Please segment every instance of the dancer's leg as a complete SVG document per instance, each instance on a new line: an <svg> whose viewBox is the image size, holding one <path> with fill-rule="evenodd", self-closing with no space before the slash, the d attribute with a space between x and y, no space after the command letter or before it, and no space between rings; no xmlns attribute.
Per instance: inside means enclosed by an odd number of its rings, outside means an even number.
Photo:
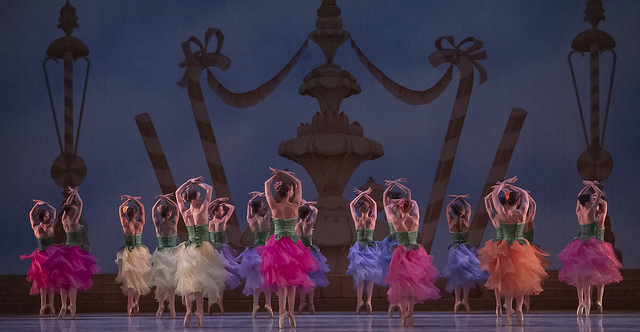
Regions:
<svg viewBox="0 0 640 332"><path fill-rule="evenodd" d="M454 314L457 314L459 306L461 305L460 296L461 287L457 286L454 290L455 301L454 306Z"/></svg>
<svg viewBox="0 0 640 332"><path fill-rule="evenodd" d="M140 295L139 292L135 291L134 292L134 315L137 316L139 315L139 299Z"/></svg>
<svg viewBox="0 0 640 332"><path fill-rule="evenodd" d="M374 283L372 280L369 280L367 286L367 304L366 302L367 308L367 313L370 314L372 313L372 299Z"/></svg>
<svg viewBox="0 0 640 332"><path fill-rule="evenodd" d="M50 313L51 318L52 317L55 315L54 311L54 290L53 288L49 288L47 289L48 299L48 305Z"/></svg>
<svg viewBox="0 0 640 332"><path fill-rule="evenodd" d="M134 289L132 288L128 288L127 291L127 315L130 316L131 316L133 308L134 308Z"/></svg>
<svg viewBox="0 0 640 332"><path fill-rule="evenodd" d="M169 309L171 314L171 318L174 319L176 318L175 307L175 289L171 288L168 288L166 292L168 299L169 305Z"/></svg>
<svg viewBox="0 0 640 332"><path fill-rule="evenodd" d="M265 292L264 291L265 297L265 304L264 306L270 316L270 318L273 318L273 311L271 305L272 292L269 290Z"/></svg>
<svg viewBox="0 0 640 332"><path fill-rule="evenodd" d="M362 299L363 299L363 296L364 282L362 282L358 284L356 289L357 293L357 301L356 314L359 314L360 312L360 307L365 304L364 303Z"/></svg>
<svg viewBox="0 0 640 332"><path fill-rule="evenodd" d="M252 314L252 318L256 318L257 312L259 308L259 299L261 291L260 289L255 289L253 292L253 301Z"/></svg>
<svg viewBox="0 0 640 332"><path fill-rule="evenodd" d="M219 298L218 297L217 303L219 307L221 316L224 315L223 298L224 290L222 291L220 291ZM210 303L209 307L210 315L211 313L211 308L213 304L214 303Z"/></svg>
<svg viewBox="0 0 640 332"><path fill-rule="evenodd" d="M74 319L76 312L76 302L77 288L73 287L70 287L69 290L69 299L70 305L69 303L69 308L71 319Z"/></svg>
<svg viewBox="0 0 640 332"><path fill-rule="evenodd" d="M203 325L203 292L200 291L195 293L196 306L196 310L195 315L197 318L198 322L198 326L201 328Z"/></svg>
<svg viewBox="0 0 640 332"><path fill-rule="evenodd" d="M597 285L597 299L596 304L598 308L600 314L604 313L603 312L603 297L605 284L603 283Z"/></svg>
<svg viewBox="0 0 640 332"><path fill-rule="evenodd" d="M471 312L470 311L469 303L468 302L468 296L470 288L470 284L469 286L468 284L463 286L463 298L462 303L465 307L467 313Z"/></svg>
<svg viewBox="0 0 640 332"><path fill-rule="evenodd" d="M193 315L192 308L194 297L194 293L189 293L188 295L184 296L183 297L183 301L186 307L186 310L184 319L183 323L184 327L189 327L191 318Z"/></svg>
<svg viewBox="0 0 640 332"><path fill-rule="evenodd" d="M513 294L504 294L505 299L506 313L506 317L507 325L511 325L512 323L512 316L514 312L513 307Z"/></svg>
<svg viewBox="0 0 640 332"><path fill-rule="evenodd" d="M499 317L503 316L502 315L502 310L501 295L500 291L496 289L494 292L496 303L496 315Z"/></svg>
<svg viewBox="0 0 640 332"><path fill-rule="evenodd" d="M523 323L523 310L522 312L523 307L524 295L522 294L523 295L518 295L516 298L516 309L517 325L522 325Z"/></svg>
<svg viewBox="0 0 640 332"><path fill-rule="evenodd" d="M65 317L67 309L67 302L68 294L68 290L64 289L62 289L58 292L60 292L62 305L59 315L59 319L63 319Z"/></svg>
<svg viewBox="0 0 640 332"><path fill-rule="evenodd" d="M315 288L308 293L309 297L309 310L310 314L315 314L314 298Z"/></svg>
<svg viewBox="0 0 640 332"><path fill-rule="evenodd" d="M584 305L586 317L590 315L591 302L592 290L592 286L590 285L587 285L585 286Z"/></svg>
<svg viewBox="0 0 640 332"><path fill-rule="evenodd" d="M40 288L39 292L41 301L41 307L39 312L39 316L42 317L44 316L45 311L47 307L47 288Z"/></svg>
<svg viewBox="0 0 640 332"><path fill-rule="evenodd" d="M301 314L303 310L307 305L307 304L305 300L305 292L302 290L300 290L300 294L299 296L300 300L299 301L299 305L298 310L299 314Z"/></svg>
<svg viewBox="0 0 640 332"><path fill-rule="evenodd" d="M287 288L282 286L278 286L278 292L279 314L279 327L282 328L284 327L284 320L286 317L286 308L287 292Z"/></svg>
<svg viewBox="0 0 640 332"><path fill-rule="evenodd" d="M164 310L164 302L166 297L166 293L165 288L158 288L156 292L157 300L158 304L158 308L156 312L156 318L160 318Z"/></svg>
<svg viewBox="0 0 640 332"><path fill-rule="evenodd" d="M408 307L408 326L412 327L413 325L413 315L415 303L415 298L414 296L410 296L409 298Z"/></svg>
<svg viewBox="0 0 640 332"><path fill-rule="evenodd" d="M581 316L582 311L583 313L584 299L584 295L583 286L579 281L576 285L576 289L578 298L578 307L576 312L577 316Z"/></svg>
<svg viewBox="0 0 640 332"><path fill-rule="evenodd" d="M296 327L296 324L294 314L295 296L296 290L296 286L292 285L288 285L290 286L287 286L287 292L288 312L289 322L291 327Z"/></svg>

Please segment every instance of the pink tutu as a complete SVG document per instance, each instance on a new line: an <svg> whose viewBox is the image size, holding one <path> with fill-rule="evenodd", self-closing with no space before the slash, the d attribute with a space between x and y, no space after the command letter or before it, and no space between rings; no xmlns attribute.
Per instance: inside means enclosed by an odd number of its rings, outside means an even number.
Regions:
<svg viewBox="0 0 640 332"><path fill-rule="evenodd" d="M100 268L97 264L96 258L87 251L78 246L55 245L47 249L50 254L48 259L43 263L43 267L49 270L49 285L57 291L62 289L66 290L72 287L83 290L87 290L91 288L93 284L91 277L99 272Z"/></svg>
<svg viewBox="0 0 640 332"><path fill-rule="evenodd" d="M31 257L32 261L29 270L27 274L27 280L32 282L32 286L30 291L30 295L38 295L41 289L49 287L48 274L48 270L43 267L43 263L47 260L51 252L49 248L43 251L36 249L29 255L20 255L20 259L24 260Z"/></svg>
<svg viewBox="0 0 640 332"><path fill-rule="evenodd" d="M256 248L261 257L261 261L259 269L260 273L264 276L263 287L263 291L277 291L278 286L296 286L301 287L306 291L312 290L315 286L307 274L318 270L318 264L309 251L299 239L296 244L288 236L284 236L277 240L273 234L264 246Z"/></svg>
<svg viewBox="0 0 640 332"><path fill-rule="evenodd" d="M619 269L623 266L616 258L611 244L607 242L603 242L594 237L590 237L585 244L580 238L570 243L557 256L563 264L563 268L559 272L558 279L570 285L577 286L578 282L585 283L591 285L605 284L622 281L622 277Z"/></svg>
<svg viewBox="0 0 640 332"><path fill-rule="evenodd" d="M438 276L438 270L432 265L433 256L428 255L422 245L417 245L418 249L409 249L402 245L398 245L394 251L392 257L389 267L389 273L384 281L389 284L388 299L389 303L400 303L407 299L411 296L415 297L416 302L422 302L427 299L435 299L440 298L439 289L433 284Z"/></svg>

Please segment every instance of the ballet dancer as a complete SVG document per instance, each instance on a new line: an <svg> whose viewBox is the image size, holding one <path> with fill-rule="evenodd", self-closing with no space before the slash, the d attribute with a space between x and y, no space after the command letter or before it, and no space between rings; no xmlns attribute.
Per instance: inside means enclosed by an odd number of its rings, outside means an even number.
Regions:
<svg viewBox="0 0 640 332"><path fill-rule="evenodd" d="M388 275L389 270L389 266L395 246L398 246L397 238L393 224L395 216L394 214L387 215L385 210L386 221L389 227L389 235L381 241L376 241L379 252L379 265L382 270L382 280L381 286L388 286L384 281ZM383 208L387 206L395 204L402 198L402 193L391 191L394 185L389 183L383 193ZM393 317L393 312L395 308L399 308L398 304L389 303L388 314L390 318ZM407 180L402 178L395 180L402 182Z"/></svg>
<svg viewBox="0 0 640 332"><path fill-rule="evenodd" d="M156 287L155 292L155 297L158 302L158 308L156 312L156 318L160 318L165 308L164 302L167 301L169 310L172 318L176 318L175 309L175 291L177 284L176 276L179 247L177 247L178 240L177 227L179 216L178 205L170 198L171 194L155 196L157 200L153 207L153 211L152 216L158 241L158 245L151 258L152 266L150 278L150 285Z"/></svg>

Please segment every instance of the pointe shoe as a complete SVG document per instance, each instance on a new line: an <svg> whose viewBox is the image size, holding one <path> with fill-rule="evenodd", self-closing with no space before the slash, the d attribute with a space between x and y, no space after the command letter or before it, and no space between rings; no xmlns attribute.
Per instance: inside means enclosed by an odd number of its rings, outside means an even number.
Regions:
<svg viewBox="0 0 640 332"><path fill-rule="evenodd" d="M311 315L315 314L315 306L312 304L310 304L309 311Z"/></svg>
<svg viewBox="0 0 640 332"><path fill-rule="evenodd" d="M198 327L201 328L203 327L203 313L201 312L196 312L195 315L197 318L198 323Z"/></svg>
<svg viewBox="0 0 640 332"><path fill-rule="evenodd" d="M307 303L305 302L301 302L299 305L298 309L298 313L302 315L303 309L307 307Z"/></svg>
<svg viewBox="0 0 640 332"><path fill-rule="evenodd" d="M48 305L44 304L46 305L42 305L39 312L39 316L42 317L44 316L45 312L48 307Z"/></svg>
<svg viewBox="0 0 640 332"><path fill-rule="evenodd" d="M266 304L264 305L265 311L266 309L269 314L270 318L273 318L273 311L270 304Z"/></svg>
<svg viewBox="0 0 640 332"><path fill-rule="evenodd" d="M52 304L48 305L48 307L50 312L50 316L53 317L55 316L55 311L54 306L55 305Z"/></svg>
<svg viewBox="0 0 640 332"><path fill-rule="evenodd" d="M280 329L284 328L284 322L286 317L287 319L287 314L286 312L284 313L280 313L279 316L279 327Z"/></svg>
<svg viewBox="0 0 640 332"><path fill-rule="evenodd" d="M75 318L76 310L76 306L73 304L72 304L68 306L68 308L70 312L70 318L73 319Z"/></svg>
<svg viewBox="0 0 640 332"><path fill-rule="evenodd" d="M163 312L165 307L162 305L161 307L160 305L156 312L156 317L157 319L161 318L161 316Z"/></svg>
<svg viewBox="0 0 640 332"><path fill-rule="evenodd" d="M465 310L467 314L470 313L470 306L467 304L469 303L463 302L462 303L465 308Z"/></svg>
<svg viewBox="0 0 640 332"><path fill-rule="evenodd" d="M370 315L372 314L372 307L371 303L367 302L366 304L367 314Z"/></svg>
<svg viewBox="0 0 640 332"><path fill-rule="evenodd" d="M61 308L61 309L58 316L59 319L63 319L65 317L67 309L67 306L63 305Z"/></svg>
<svg viewBox="0 0 640 332"><path fill-rule="evenodd" d="M176 318L176 315L175 308L170 306L169 309L171 314L171 318L174 319Z"/></svg>
<svg viewBox="0 0 640 332"><path fill-rule="evenodd" d="M133 304L131 305L128 304L127 307L127 316L131 316L133 308Z"/></svg>
<svg viewBox="0 0 640 332"><path fill-rule="evenodd" d="M360 308L364 305L364 302L359 302L361 303L358 303L356 310L356 314L358 314L358 316L360 312Z"/></svg>
<svg viewBox="0 0 640 332"><path fill-rule="evenodd" d="M296 327L296 323L295 318L293 312L289 311L290 312L287 312L288 319L289 321L290 327L294 328Z"/></svg>
<svg viewBox="0 0 640 332"><path fill-rule="evenodd" d="M597 307L600 314L604 313L603 312L603 306L601 301L597 301L596 304Z"/></svg>
<svg viewBox="0 0 640 332"><path fill-rule="evenodd" d="M184 327L188 328L190 324L191 317L193 316L193 313L189 312L187 314L186 312L183 322Z"/></svg>
<svg viewBox="0 0 640 332"><path fill-rule="evenodd" d="M454 314L457 314L458 312L459 306L463 303L459 301L455 303L454 306Z"/></svg>
<svg viewBox="0 0 640 332"><path fill-rule="evenodd" d="M408 325L409 327L413 327L413 315L409 315L408 320Z"/></svg>
<svg viewBox="0 0 640 332"><path fill-rule="evenodd" d="M136 304L134 304L133 310L134 316L138 316L139 314L139 306L136 302Z"/></svg>
<svg viewBox="0 0 640 332"><path fill-rule="evenodd" d="M512 317L514 313L513 309L507 308L506 313L506 321L507 325L512 325Z"/></svg>
<svg viewBox="0 0 640 332"><path fill-rule="evenodd" d="M259 305L255 305L252 310L252 318L255 319L257 314L257 310L258 311L260 307Z"/></svg>
<svg viewBox="0 0 640 332"><path fill-rule="evenodd" d="M220 311L220 316L223 316L224 314L224 310L223 303L222 301L218 301L217 303L219 307Z"/></svg>
<svg viewBox="0 0 640 332"><path fill-rule="evenodd" d="M496 309L496 313L497 317L501 317L502 315L502 308L501 306L497 306Z"/></svg>
<svg viewBox="0 0 640 332"><path fill-rule="evenodd" d="M523 325L523 312L521 310L517 310L516 313L517 325L519 326Z"/></svg>
<svg viewBox="0 0 640 332"><path fill-rule="evenodd" d="M404 316L401 312L400 317L401 321L401 325L402 327L406 327L407 325L408 314L404 314Z"/></svg>
<svg viewBox="0 0 640 332"><path fill-rule="evenodd" d="M530 311L530 303L529 301L525 301L524 304L524 308L526 313L529 313Z"/></svg>

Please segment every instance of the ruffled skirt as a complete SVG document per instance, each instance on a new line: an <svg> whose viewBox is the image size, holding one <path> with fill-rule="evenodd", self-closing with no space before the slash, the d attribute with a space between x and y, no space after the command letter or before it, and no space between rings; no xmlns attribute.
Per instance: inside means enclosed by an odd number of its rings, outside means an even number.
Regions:
<svg viewBox="0 0 640 332"><path fill-rule="evenodd" d="M179 247L170 247L160 250L156 249L151 258L150 286L155 286L155 296L158 300L158 293L160 290L168 288L175 289L177 285L176 275L178 259Z"/></svg>
<svg viewBox="0 0 640 332"><path fill-rule="evenodd" d="M187 297L196 292L202 292L204 297L208 298L209 302L214 302L218 300L219 294L225 288L224 284L227 274L220 256L209 242L203 242L199 248L194 244L185 245L186 243L181 244L177 255L178 261L176 273L177 284L176 289L176 294Z"/></svg>
<svg viewBox="0 0 640 332"><path fill-rule="evenodd" d="M619 269L623 266L617 259L613 251L612 245L607 242L603 242L593 237L585 243L579 239L575 240L567 245L557 256L563 264L563 268L559 272L558 279L568 284L575 286L579 283L591 285L605 284L622 281L622 277Z"/></svg>
<svg viewBox="0 0 640 332"><path fill-rule="evenodd" d="M521 295L529 294L536 295L542 292L541 281L547 278L547 273L543 267L534 247L528 244L521 244L515 240L511 245L505 241L494 242L493 240L488 240L482 249L478 250L478 257L482 270L488 271L490 275L485 285L489 289L497 290L504 294Z"/></svg>
<svg viewBox="0 0 640 332"><path fill-rule="evenodd" d="M117 257L115 261L118 266L118 274L116 278L116 282L121 284L121 288L126 295L129 288L141 295L147 295L150 291L149 280L151 268L151 256L147 247L143 246L139 247L135 247L130 252L129 249L125 248L117 253Z"/></svg>
<svg viewBox="0 0 640 332"><path fill-rule="evenodd" d="M349 250L348 256L350 263L346 272L353 277L353 287L356 288L360 284L370 282L380 284L384 283L383 275L383 271L379 263L379 259L380 253L376 246L361 245L359 242L355 242Z"/></svg>
<svg viewBox="0 0 640 332"><path fill-rule="evenodd" d="M239 265L236 261L237 252L226 243L221 245L221 249L218 251L228 275L225 279L225 289L231 290L236 288L242 283L241 278L238 272Z"/></svg>
<svg viewBox="0 0 640 332"><path fill-rule="evenodd" d="M433 256L428 255L422 245L418 245L418 249L408 249L404 246L397 246L393 254L389 269L389 274L384 281L390 285L387 294L389 303L399 303L408 300L412 297L418 302L422 302L427 299L435 299L440 298L439 289L433 284L438 276L438 270L432 265Z"/></svg>
<svg viewBox="0 0 640 332"><path fill-rule="evenodd" d="M316 287L325 287L329 285L329 281L326 276L330 269L327 263L327 259L320 251L316 246L315 250L310 250L312 256L317 263L318 270L313 272L309 273L309 277Z"/></svg>
<svg viewBox="0 0 640 332"><path fill-rule="evenodd" d="M456 245L453 245L449 248L448 261L441 274L442 278L449 278L445 290L448 292L452 292L458 287L468 286L473 287L477 284L484 284L487 280L490 274L486 271L483 271L480 267L480 262L477 257L477 251L475 247L469 244L460 244Z"/></svg>
<svg viewBox="0 0 640 332"><path fill-rule="evenodd" d="M248 247L236 258L239 263L238 273L241 278L245 279L245 284L242 293L247 296L253 295L255 290L262 290L263 283L264 279L262 274L259 271L261 261L261 257L257 252L256 248Z"/></svg>
<svg viewBox="0 0 640 332"><path fill-rule="evenodd" d="M308 249L304 246L300 240L296 243L286 236L276 240L273 234L265 245L256 249L261 257L261 262L259 270L264 277L263 286L263 290L268 291L277 291L277 287L290 286L302 287L306 291L313 289L315 285L308 276L308 274L317 270L317 263Z"/></svg>
<svg viewBox="0 0 640 332"><path fill-rule="evenodd" d="M43 263L48 259L50 252L49 247L44 251L40 251L39 249L35 249L30 255L20 255L20 259L24 260L28 258L32 259L30 267L27 274L27 280L32 282L32 286L30 291L30 295L38 295L41 289L49 287L48 274L49 276L48 270L43 267Z"/></svg>
<svg viewBox="0 0 640 332"><path fill-rule="evenodd" d="M397 238L392 239L389 236L381 241L375 241L378 247L379 253L378 265L382 270L382 283L380 283L381 286L385 286L387 285L384 281L388 275L389 269L389 264L390 264L394 249L393 248L398 245Z"/></svg>
<svg viewBox="0 0 640 332"><path fill-rule="evenodd" d="M41 265L49 271L49 285L57 291L63 290L67 290L72 287L82 290L88 290L93 286L92 275L97 274L100 269L97 263L97 259L87 251L78 246L55 245L48 248L50 252L49 258Z"/></svg>

